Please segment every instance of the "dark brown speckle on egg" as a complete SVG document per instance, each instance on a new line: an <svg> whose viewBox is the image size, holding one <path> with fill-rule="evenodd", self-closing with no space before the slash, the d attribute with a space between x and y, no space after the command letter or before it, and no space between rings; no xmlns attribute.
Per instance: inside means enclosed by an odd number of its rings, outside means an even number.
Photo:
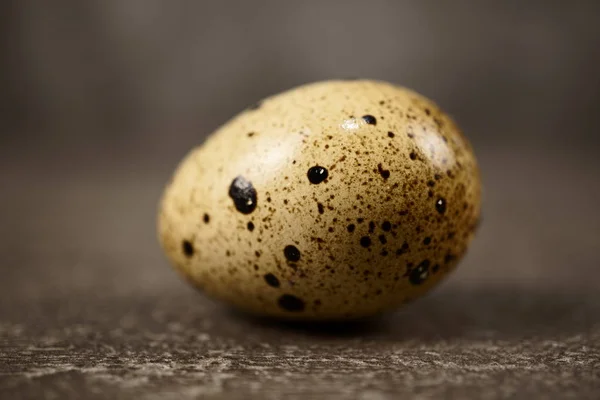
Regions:
<svg viewBox="0 0 600 400"><path fill-rule="evenodd" d="M268 273L264 275L264 279L267 284L272 287L276 288L280 286L280 284L279 280L275 275L271 273Z"/></svg>
<svg viewBox="0 0 600 400"><path fill-rule="evenodd" d="M182 243L182 248L183 252L186 257L191 257L194 255L195 251L193 244L189 241L188 240L184 240Z"/></svg>
<svg viewBox="0 0 600 400"><path fill-rule="evenodd" d="M289 312L300 312L304 311L305 307L305 302L301 299L293 295L289 294L284 294L279 297L278 301L278 305L283 309Z"/></svg>
<svg viewBox="0 0 600 400"><path fill-rule="evenodd" d="M360 245L365 248L366 248L370 247L371 243L371 239L367 236L362 236L360 240Z"/></svg>

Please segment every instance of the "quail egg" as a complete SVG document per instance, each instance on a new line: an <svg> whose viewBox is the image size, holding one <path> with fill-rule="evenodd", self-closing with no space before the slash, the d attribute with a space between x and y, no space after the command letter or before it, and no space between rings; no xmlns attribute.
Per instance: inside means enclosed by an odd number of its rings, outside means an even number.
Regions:
<svg viewBox="0 0 600 400"><path fill-rule="evenodd" d="M240 113L189 152L177 168L162 197L158 221L159 240L169 260L182 275L208 295L255 314L298 319L326 320L364 317L393 309L428 292L453 271L473 238L480 215L481 184L477 164L471 145L451 118L432 101L408 89L388 83L369 80L336 80L307 84L268 98Z"/></svg>

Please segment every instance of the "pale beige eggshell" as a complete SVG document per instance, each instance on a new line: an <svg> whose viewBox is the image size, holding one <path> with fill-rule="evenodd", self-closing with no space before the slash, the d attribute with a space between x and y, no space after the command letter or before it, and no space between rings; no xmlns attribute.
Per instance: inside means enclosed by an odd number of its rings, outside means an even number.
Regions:
<svg viewBox="0 0 600 400"><path fill-rule="evenodd" d="M162 198L159 216L159 238L168 258L183 275L209 295L253 313L282 317L309 319L331 319L363 317L396 307L420 296L439 283L456 265L473 237L480 215L480 177L472 148L455 123L431 101L407 89L379 81L355 80L319 82L302 86L269 98L237 115L186 156L177 169ZM250 197L240 203L244 213L238 210L229 190L237 177L238 182L252 186L234 193ZM308 170L316 165L327 169L328 178L319 183L310 183ZM294 245L298 253L283 250Z"/></svg>

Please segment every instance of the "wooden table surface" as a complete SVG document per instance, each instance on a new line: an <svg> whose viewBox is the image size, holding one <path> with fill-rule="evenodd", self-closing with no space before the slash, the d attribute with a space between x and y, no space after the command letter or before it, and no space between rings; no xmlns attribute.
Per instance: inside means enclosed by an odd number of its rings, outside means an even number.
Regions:
<svg viewBox="0 0 600 400"><path fill-rule="evenodd" d="M0 399L190 399L194 398L267 399L395 399L407 394L418 399L449 398L465 399L600 398L600 212L599 160L586 152L530 147L477 149L484 176L485 192L483 223L469 253L456 272L432 294L387 317L360 323L315 326L278 323L243 316L203 297L175 274L158 248L155 231L155 212L158 198L178 156L158 162L151 157L140 157L48 154L44 151L7 155L0 160L1 213L0 238Z"/></svg>

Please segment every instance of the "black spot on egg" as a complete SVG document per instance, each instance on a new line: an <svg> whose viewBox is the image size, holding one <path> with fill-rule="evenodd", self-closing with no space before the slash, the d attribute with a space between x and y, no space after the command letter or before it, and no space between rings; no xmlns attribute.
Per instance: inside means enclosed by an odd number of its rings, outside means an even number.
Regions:
<svg viewBox="0 0 600 400"><path fill-rule="evenodd" d="M444 214L446 210L446 200L442 197L441 197L436 200L435 205L436 210L441 214Z"/></svg>
<svg viewBox="0 0 600 400"><path fill-rule="evenodd" d="M204 223L208 224L210 222L210 218L209 214L205 213L203 216L203 219Z"/></svg>
<svg viewBox="0 0 600 400"><path fill-rule="evenodd" d="M429 270L430 260L424 260L416 267L410 271L409 276L409 282L413 285L419 285L426 281L429 275Z"/></svg>
<svg viewBox="0 0 600 400"><path fill-rule="evenodd" d="M370 125L376 125L377 123L377 121L375 117L371 115L364 115L362 118L365 122L366 123Z"/></svg>
<svg viewBox="0 0 600 400"><path fill-rule="evenodd" d="M184 240L182 243L182 250L185 256L188 257L188 258L193 256L195 252L194 246L193 246L192 242L188 240Z"/></svg>
<svg viewBox="0 0 600 400"><path fill-rule="evenodd" d="M389 131L388 133L388 137L393 138L395 137L395 134L393 132Z"/></svg>
<svg viewBox="0 0 600 400"><path fill-rule="evenodd" d="M431 242L431 237L426 237L423 242L424 245L429 245Z"/></svg>
<svg viewBox="0 0 600 400"><path fill-rule="evenodd" d="M366 248L370 247L371 243L371 239L367 236L362 236L360 240L360 245L365 248Z"/></svg>
<svg viewBox="0 0 600 400"><path fill-rule="evenodd" d="M288 261L295 262L299 261L301 256L301 254L298 248L293 245L287 245L284 249L284 255Z"/></svg>
<svg viewBox="0 0 600 400"><path fill-rule="evenodd" d="M384 180L387 180L390 176L390 171L383 168L381 163L379 164L378 165L378 170L379 174L383 177Z"/></svg>
<svg viewBox="0 0 600 400"><path fill-rule="evenodd" d="M255 228L255 226L253 222L251 221L247 223L247 228L251 233Z"/></svg>
<svg viewBox="0 0 600 400"><path fill-rule="evenodd" d="M348 232L352 233L352 231L353 233L355 229L355 225L353 224L349 224L347 227Z"/></svg>
<svg viewBox="0 0 600 400"><path fill-rule="evenodd" d="M399 256L406 253L408 251L409 247L408 243L405 241L402 246L398 249L396 251L396 255Z"/></svg>
<svg viewBox="0 0 600 400"><path fill-rule="evenodd" d="M257 193L251 182L241 176L237 176L232 182L229 189L229 195L232 199L237 210L244 214L250 214L255 210L257 203Z"/></svg>
<svg viewBox="0 0 600 400"><path fill-rule="evenodd" d="M392 226L390 222L388 221L384 221L382 225L382 229L387 232L389 232L391 230Z"/></svg>
<svg viewBox="0 0 600 400"><path fill-rule="evenodd" d="M316 165L308 169L307 176L311 184L319 184L325 180L328 176L328 170L324 167Z"/></svg>
<svg viewBox="0 0 600 400"><path fill-rule="evenodd" d="M280 286L280 284L279 280L275 275L271 273L268 273L264 275L264 279L265 281L269 286L274 287L276 288Z"/></svg>
<svg viewBox="0 0 600 400"><path fill-rule="evenodd" d="M383 235L379 235L379 240L381 244L385 244L387 243L387 239L386 239L385 235L381 234Z"/></svg>
<svg viewBox="0 0 600 400"><path fill-rule="evenodd" d="M301 299L293 295L289 294L284 294L278 298L278 305L283 309L290 312L302 312L305 308L305 302Z"/></svg>

